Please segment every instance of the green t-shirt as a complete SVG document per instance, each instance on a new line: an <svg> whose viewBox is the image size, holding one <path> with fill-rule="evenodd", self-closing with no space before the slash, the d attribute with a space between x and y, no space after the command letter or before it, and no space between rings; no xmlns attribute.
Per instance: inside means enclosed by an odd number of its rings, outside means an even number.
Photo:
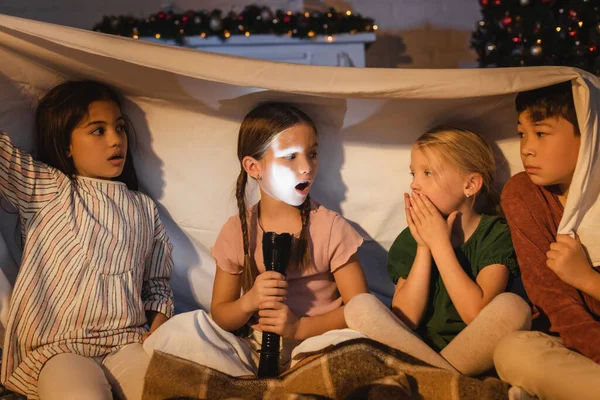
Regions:
<svg viewBox="0 0 600 400"><path fill-rule="evenodd" d="M502 264L509 267L511 278L519 277L519 270L507 222L502 217L496 216L482 215L480 222L472 236L462 245L454 250L459 263L470 278L474 281L481 270L487 266L495 264ZM429 298L426 312L417 330L422 339L438 352L442 349L466 327L452 302L436 266L433 261ZM399 278L406 279L416 256L417 244L407 227L396 239L390 249L388 255L387 267L390 278L396 284Z"/></svg>

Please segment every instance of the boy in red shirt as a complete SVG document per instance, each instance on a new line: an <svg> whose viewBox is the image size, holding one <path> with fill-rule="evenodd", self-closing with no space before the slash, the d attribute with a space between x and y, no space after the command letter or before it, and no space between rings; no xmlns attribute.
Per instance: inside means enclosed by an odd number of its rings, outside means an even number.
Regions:
<svg viewBox="0 0 600 400"><path fill-rule="evenodd" d="M508 221L525 288L539 315L537 329L544 331L518 332L505 338L496 349L494 359L499 376L504 380L539 398L566 399L600 399L600 290L600 274L592 265L579 238L557 233L577 164L581 140L570 81L556 85L520 93L516 99L521 157L525 171L513 176L504 187L501 198L502 206ZM543 321L547 321L545 329L541 327Z"/></svg>

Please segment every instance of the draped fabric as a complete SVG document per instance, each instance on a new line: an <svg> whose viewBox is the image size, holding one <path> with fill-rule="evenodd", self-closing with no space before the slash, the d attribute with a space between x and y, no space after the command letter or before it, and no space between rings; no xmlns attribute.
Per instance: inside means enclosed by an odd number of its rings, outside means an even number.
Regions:
<svg viewBox="0 0 600 400"><path fill-rule="evenodd" d="M95 79L114 85L125 93L127 99L124 109L135 125L136 135L132 148L142 190L158 202L161 216L174 247L173 285L177 311L209 307L215 266L209 252L225 220L236 211L234 191L239 165L236 156L236 140L240 122L246 113L261 100L291 101L314 118L320 135L320 171L310 196L328 208L342 214L366 240L359 253L371 290L388 302L394 291L386 273L385 264L387 252L396 236L406 227L402 194L409 189L410 177L408 168L411 142L428 129L441 124L453 124L473 130L491 142L498 160L498 187L521 169L514 106L515 93L564 81L572 81L578 119L583 138L579 163L559 232L577 231L595 261L599 259L599 250L590 244L597 241L600 216L598 167L598 100L600 84L597 78L580 70L564 67L457 70L365 69L293 65L207 53L0 15L0 126L20 147L31 149L33 113L37 100L49 89L64 79ZM1 256L18 261L14 218L2 216L1 233L12 251ZM13 281L16 273L9 262L2 263L6 277ZM257 199L257 190L250 188L250 201Z"/></svg>

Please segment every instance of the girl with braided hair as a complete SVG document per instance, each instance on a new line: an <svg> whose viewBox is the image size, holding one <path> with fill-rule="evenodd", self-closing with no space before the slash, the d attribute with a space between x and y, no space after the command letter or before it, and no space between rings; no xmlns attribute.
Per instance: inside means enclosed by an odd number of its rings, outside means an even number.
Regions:
<svg viewBox="0 0 600 400"><path fill-rule="evenodd" d="M311 200L309 194L318 170L318 137L315 125L305 113L290 104L270 102L259 105L247 114L240 127L237 153L240 165L236 191L238 213L226 221L212 249L212 255L217 264L210 317L203 311L190 312L193 321L185 320L191 316L177 315L167 325L172 327L168 335L164 334L164 348L159 344L153 347L192 360L229 374L238 376L256 374L262 332L272 332L281 335L280 372L305 355L341 341L339 337L350 338L364 335L346 330L343 307L354 295L368 292L366 281L356 253L363 240L344 218ZM291 258L285 276L275 271L265 271L262 248L263 232L293 233ZM260 201L251 207L246 205L246 187L250 179L256 181L260 190ZM196 335L186 335L186 327L195 326ZM158 335L145 346L152 346L162 336ZM246 331L245 337L233 336L234 332Z"/></svg>

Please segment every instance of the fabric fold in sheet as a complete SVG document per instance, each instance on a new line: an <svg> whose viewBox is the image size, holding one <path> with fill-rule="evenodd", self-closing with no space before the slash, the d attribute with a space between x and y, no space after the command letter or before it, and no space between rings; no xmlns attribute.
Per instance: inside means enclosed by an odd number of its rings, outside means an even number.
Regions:
<svg viewBox="0 0 600 400"><path fill-rule="evenodd" d="M310 196L328 208L342 214L365 239L359 255L373 292L388 303L394 291L385 269L387 249L405 225L403 193L410 190L409 160L411 143L425 131L439 124L452 124L474 130L491 143L497 156L499 187L513 174L522 170L513 99L517 92L565 81L572 81L582 138L582 152L560 229L561 233L577 232L595 263L600 262L600 206L597 200L600 189L598 150L598 99L600 86L596 77L573 68L559 67L459 70L365 69L295 65L240 58L163 45L0 15L0 126L20 148L31 150L34 108L41 95L64 79L95 79L114 85L125 93L127 99L124 110L135 126L136 132L131 148L142 189L159 204L161 215L174 246L175 267L172 280L178 312L201 308L209 310L215 265L208 252L227 217L236 213L234 191L239 165L236 156L236 140L241 119L255 104L269 99L295 103L315 120L320 136L320 171ZM4 215L0 218L0 230L15 260L19 259L18 233L14 216ZM2 266L6 276L13 280L16 272L10 263ZM257 200L256 189L251 187L251 199Z"/></svg>

